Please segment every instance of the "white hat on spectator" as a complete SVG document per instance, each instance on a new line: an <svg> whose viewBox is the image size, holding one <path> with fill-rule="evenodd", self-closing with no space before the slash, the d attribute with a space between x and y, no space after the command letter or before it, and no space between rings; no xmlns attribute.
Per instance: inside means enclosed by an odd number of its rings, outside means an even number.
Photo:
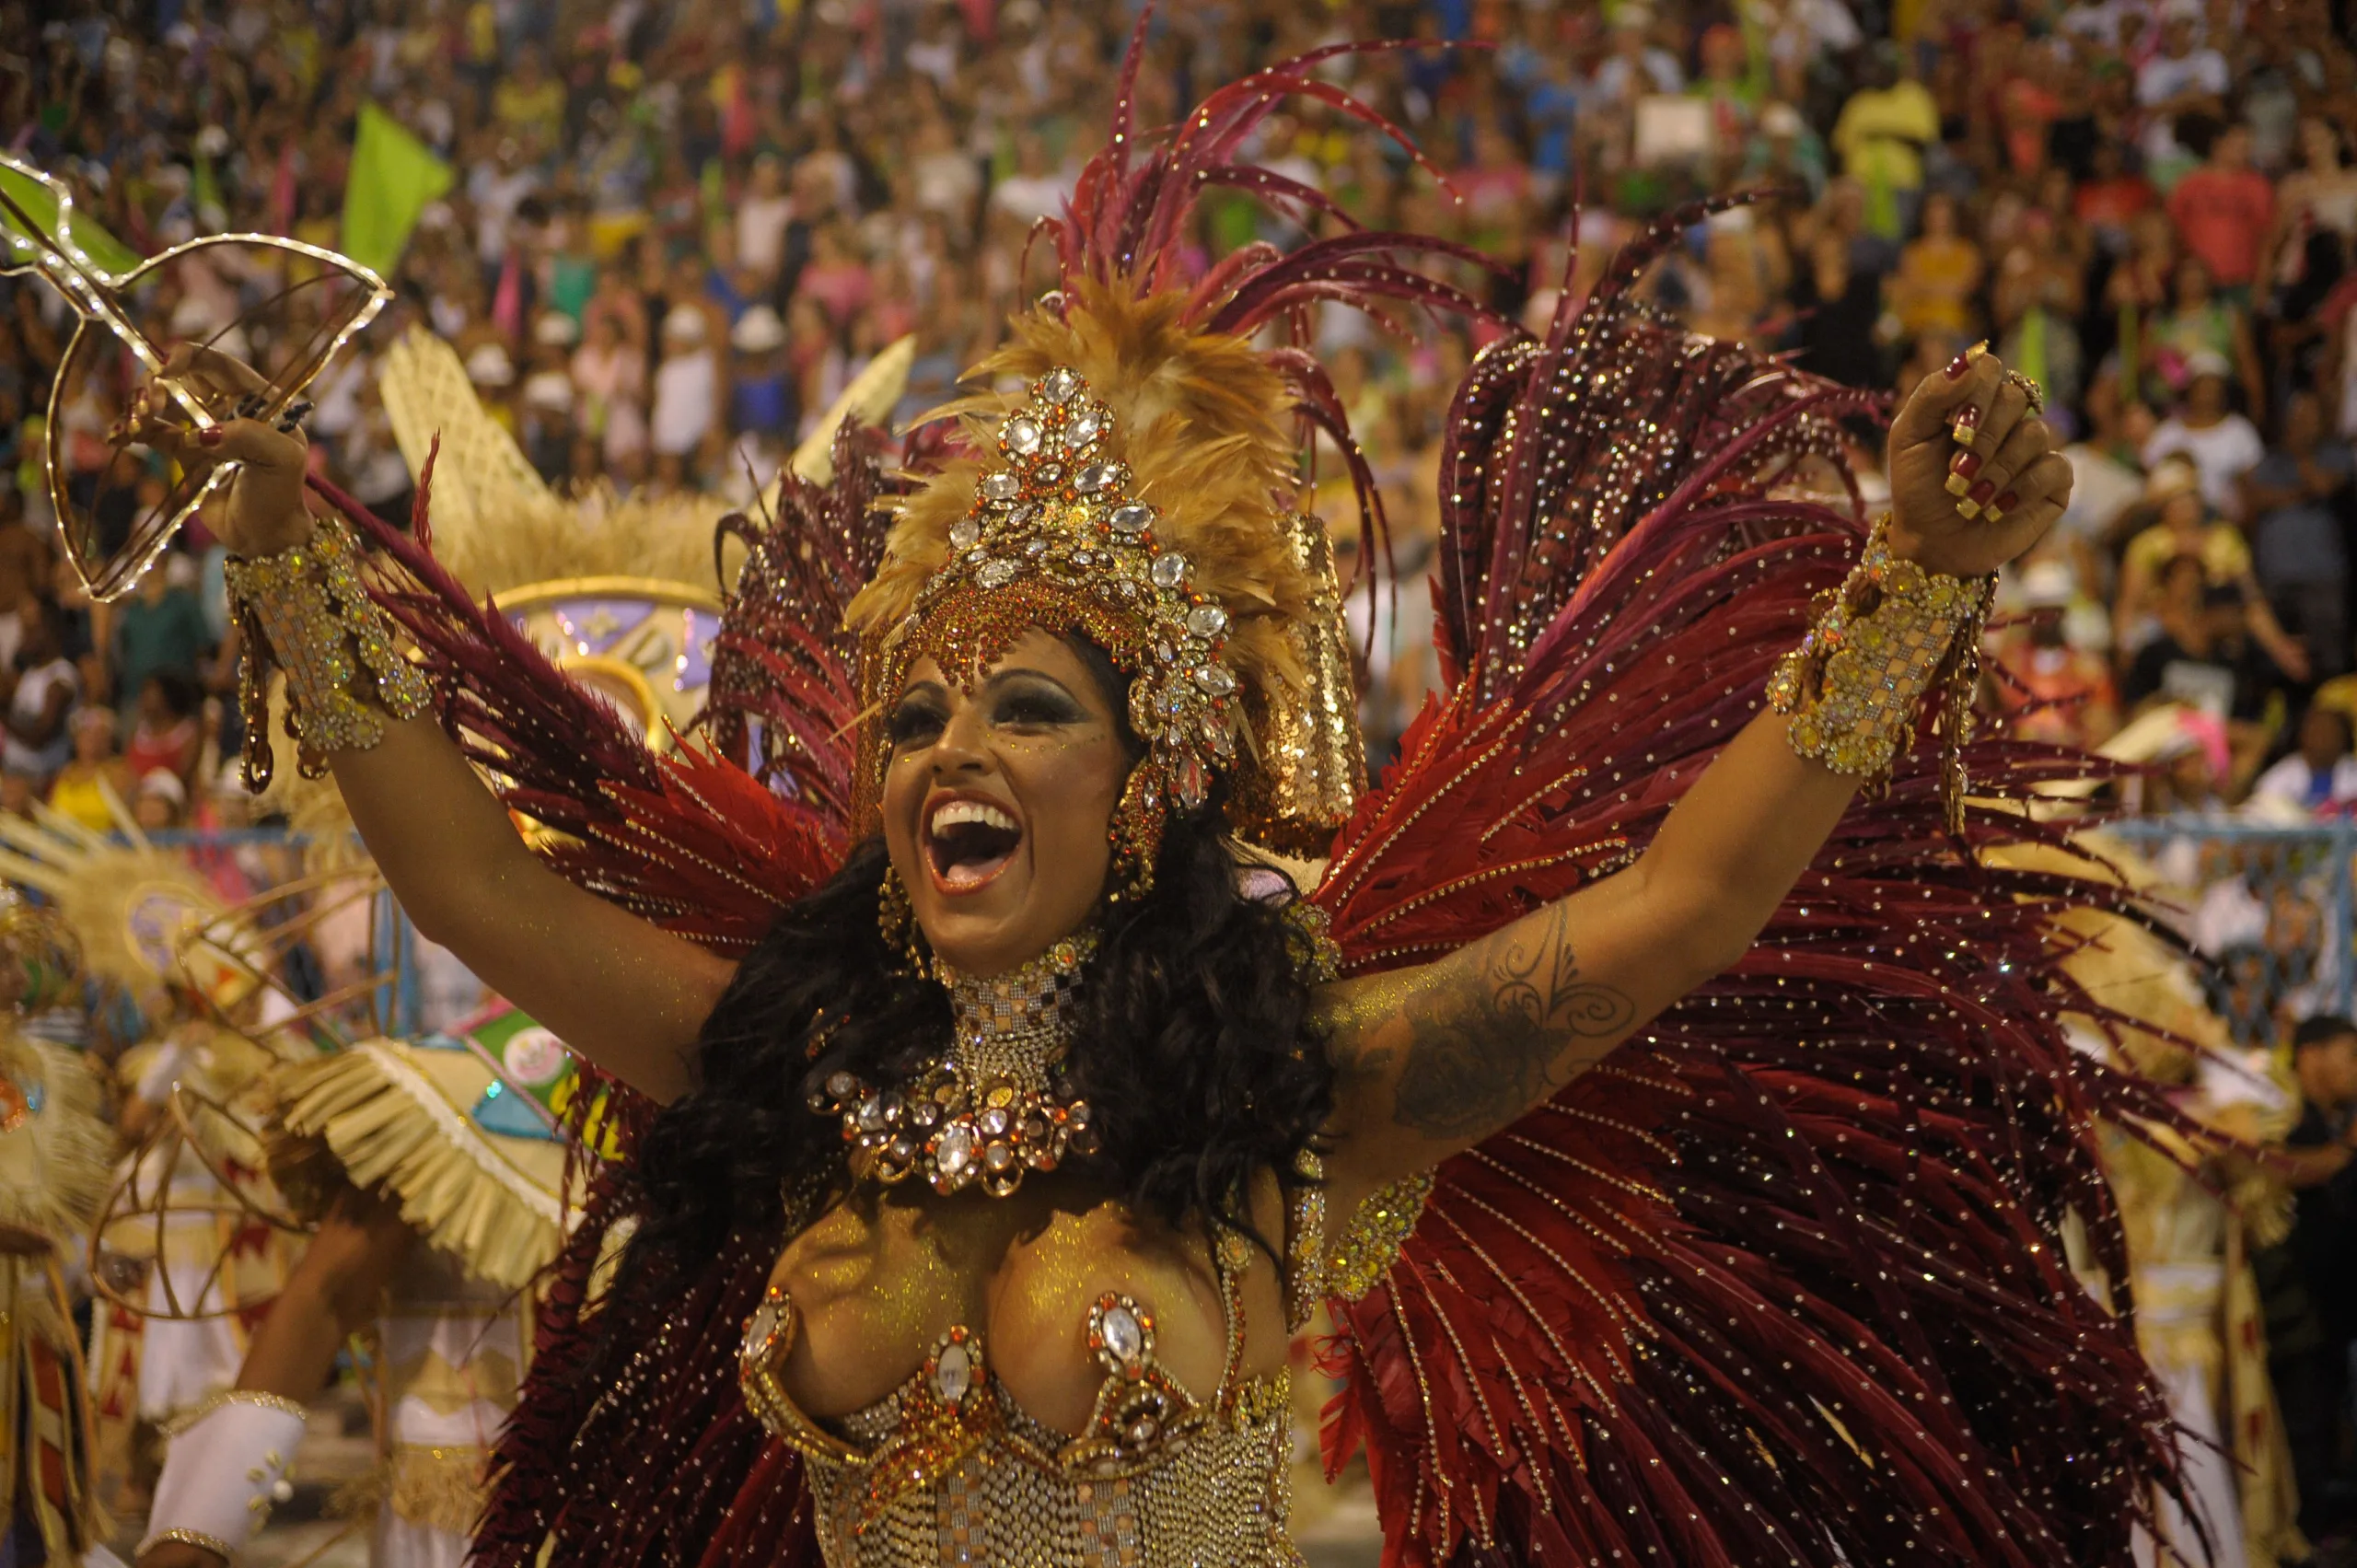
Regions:
<svg viewBox="0 0 2357 1568"><path fill-rule="evenodd" d="M2200 23L2204 18L2204 12L2199 0L2169 0L2160 9L2160 17L2163 22L2183 22Z"/></svg>
<svg viewBox="0 0 2357 1568"><path fill-rule="evenodd" d="M2201 349L2186 355L2185 369L2189 382L2207 377L2212 377L2223 379L2232 377L2232 366L2223 354L2210 349Z"/></svg>
<svg viewBox="0 0 2357 1568"><path fill-rule="evenodd" d="M661 331L666 341L686 344L701 343L705 341L708 329L704 313L694 306L685 304L673 307L664 319Z"/></svg>
<svg viewBox="0 0 2357 1568"><path fill-rule="evenodd" d="M2026 607L2035 610L2067 608L2076 595L2075 575L2069 564L2059 560L2047 560L2033 563L2022 572L2020 581L2023 601Z"/></svg>
<svg viewBox="0 0 2357 1568"><path fill-rule="evenodd" d="M2170 457L2158 463L2147 477L2142 498L2148 504L2159 505L2182 494L2198 491L2200 484L2198 471L2192 463L2181 458Z"/></svg>
<svg viewBox="0 0 2357 1568"><path fill-rule="evenodd" d="M575 343L580 336L580 326L574 317L561 310L551 310L541 314L534 327L534 341L542 345L563 347Z"/></svg>
<svg viewBox="0 0 2357 1568"><path fill-rule="evenodd" d="M767 304L756 304L749 308L738 319L729 334L732 347L742 353L759 354L772 351L784 344L787 336L784 326L775 310Z"/></svg>
<svg viewBox="0 0 2357 1568"><path fill-rule="evenodd" d="M168 769L158 767L151 769L142 775L138 783L137 792L140 796L155 796L168 800L177 808L186 807L187 790L181 780Z"/></svg>
<svg viewBox="0 0 2357 1568"><path fill-rule="evenodd" d="M1762 133L1771 137L1797 137L1804 131L1805 123L1798 110L1789 103L1778 101L1768 104L1761 111L1759 123Z"/></svg>
<svg viewBox="0 0 2357 1568"><path fill-rule="evenodd" d="M478 386L496 388L511 385L515 378L514 366L505 348L496 343L484 343L470 353L465 361L465 369L470 380Z"/></svg>
<svg viewBox="0 0 2357 1568"><path fill-rule="evenodd" d="M1649 6L1642 4L1624 4L1616 10L1610 22L1615 30L1649 30L1655 24L1655 14Z"/></svg>
<svg viewBox="0 0 2357 1568"><path fill-rule="evenodd" d="M179 588L191 588L195 587L199 575L197 563L193 557L183 551L168 552L162 563L165 581L168 587Z"/></svg>
<svg viewBox="0 0 2357 1568"><path fill-rule="evenodd" d="M521 398L528 407L552 412L569 412L574 406L575 390L569 376L562 370L548 369L535 372L525 380Z"/></svg>
<svg viewBox="0 0 2357 1568"><path fill-rule="evenodd" d="M193 147L198 155L210 158L218 158L230 151L231 140L226 130L219 124L207 124L201 129L194 139Z"/></svg>

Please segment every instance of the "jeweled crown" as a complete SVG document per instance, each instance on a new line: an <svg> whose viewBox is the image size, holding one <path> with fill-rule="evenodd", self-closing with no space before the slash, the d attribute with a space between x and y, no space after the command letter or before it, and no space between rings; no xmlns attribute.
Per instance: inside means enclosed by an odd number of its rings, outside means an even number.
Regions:
<svg viewBox="0 0 2357 1568"><path fill-rule="evenodd" d="M888 683L898 683L919 653L930 653L946 668L976 669L1033 626L1072 626L1093 639L1131 676L1128 717L1149 750L1130 787L1152 791L1165 810L1189 814L1204 805L1214 772L1235 758L1238 679L1222 656L1231 624L1228 608L1193 586L1194 562L1157 538L1158 510L1132 494L1132 473L1119 453L1115 416L1075 371L1058 366L1032 382L1027 400L996 426L997 461L980 473L971 509L949 528L950 558L926 582L883 648ZM1125 857L1151 864L1154 843L1123 845Z"/></svg>

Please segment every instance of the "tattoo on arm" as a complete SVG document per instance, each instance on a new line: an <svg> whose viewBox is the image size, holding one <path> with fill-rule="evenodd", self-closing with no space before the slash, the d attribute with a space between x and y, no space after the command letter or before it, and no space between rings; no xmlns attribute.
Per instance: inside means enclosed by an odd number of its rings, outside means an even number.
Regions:
<svg viewBox="0 0 2357 1568"><path fill-rule="evenodd" d="M1582 980L1566 928L1568 913L1559 906L1484 941L1486 955L1473 981L1421 993L1402 1006L1410 1040L1395 1090L1394 1122L1434 1138L1462 1138L1506 1122L1561 1086L1554 1074L1558 1061L1574 1041L1618 1039L1636 1016L1632 1000L1613 987Z"/></svg>

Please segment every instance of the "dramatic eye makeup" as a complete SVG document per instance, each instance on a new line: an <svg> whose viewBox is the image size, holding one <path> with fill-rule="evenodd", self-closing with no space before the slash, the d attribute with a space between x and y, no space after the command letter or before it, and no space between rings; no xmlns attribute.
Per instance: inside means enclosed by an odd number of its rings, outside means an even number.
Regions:
<svg viewBox="0 0 2357 1568"><path fill-rule="evenodd" d="M909 689L895 707L887 721L886 733L894 749L924 742L938 735L946 722L946 694L938 685L927 683Z"/></svg>
<svg viewBox="0 0 2357 1568"><path fill-rule="evenodd" d="M1089 717L1088 710L1058 681L1030 671L1014 671L993 682L988 697L988 711L992 723L1011 726L1057 726L1085 723Z"/></svg>

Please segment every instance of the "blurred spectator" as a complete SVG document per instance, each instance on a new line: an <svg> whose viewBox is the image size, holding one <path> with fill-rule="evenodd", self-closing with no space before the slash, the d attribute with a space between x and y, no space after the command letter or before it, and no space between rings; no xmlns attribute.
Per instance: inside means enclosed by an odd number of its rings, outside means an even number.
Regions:
<svg viewBox="0 0 2357 1568"><path fill-rule="evenodd" d="M2148 478L2134 515L2147 523L2127 541L2115 605L2114 645L2124 657L2133 653L2152 634L2152 618L2157 614L2164 570L2174 561L2189 556L2202 567L2207 585L2237 585L2251 577L2251 557L2241 531L2211 515L2200 494L2198 474L2189 462L2179 459L2158 465Z"/></svg>
<svg viewBox="0 0 2357 1568"><path fill-rule="evenodd" d="M2188 387L2177 412L2161 423L2144 445L2142 457L2148 469L2180 454L2193 462L2203 497L2210 506L2227 517L2239 517L2242 505L2241 479L2265 457L2265 447L2251 421L2230 408L2227 386L2229 366L2223 357L2204 349L2187 360Z"/></svg>
<svg viewBox="0 0 2357 1568"><path fill-rule="evenodd" d="M1865 82L1843 105L1831 132L1830 144L1842 158L1842 173L1869 193L1869 227L1881 236L1895 237L1910 226L1913 206L1923 186L1923 152L1941 139L1938 104L1922 83L1912 78L1910 57L1896 44L1885 40L1868 48Z"/></svg>
<svg viewBox="0 0 2357 1568"><path fill-rule="evenodd" d="M2339 811L2357 803L2357 756L2351 756L2351 725L2345 713L2319 704L2311 706L2302 719L2296 749L2264 771L2252 785L2252 800L2276 800L2312 813Z"/></svg>
<svg viewBox="0 0 2357 1568"><path fill-rule="evenodd" d="M2326 436L2321 402L2312 391L2295 391L2285 405L2280 442L2244 476L2244 515L2250 517L2256 576L2281 622L2306 646L2313 673L2320 679L2343 673L2351 666L2347 536L2353 463L2349 445Z"/></svg>
<svg viewBox="0 0 2357 1568"><path fill-rule="evenodd" d="M135 702L132 732L124 749L124 763L133 776L144 781L158 771L168 772L185 784L194 778L202 752L203 736L199 722L203 692L193 679L174 669L159 669L142 685Z"/></svg>
<svg viewBox="0 0 2357 1568"><path fill-rule="evenodd" d="M1921 235L1902 248L1898 268L1888 283L1890 307L1899 330L1910 335L1932 331L1965 339L1973 324L1973 301L1982 281L1984 262L1978 246L1960 233L1956 203L1952 195L1935 191L1922 202Z"/></svg>
<svg viewBox="0 0 2357 1568"><path fill-rule="evenodd" d="M2204 20L2198 0L2166 0L2160 12L2161 47L2137 69L2135 90L2137 101L2146 112L2146 130L2142 148L2149 168L2157 171L2164 184L2173 184L2191 158L2176 135L2179 123L2194 116L2213 121L2223 115L2231 80L2224 55L2200 40Z"/></svg>
<svg viewBox="0 0 2357 1568"><path fill-rule="evenodd" d="M2247 126L2229 125L2217 134L2208 161L2180 179L2167 198L2167 210L2189 250L2204 263L2216 285L2247 299L2275 218L2274 184L2249 166L2250 138Z"/></svg>
<svg viewBox="0 0 2357 1568"><path fill-rule="evenodd" d="M1650 36L1656 21L1653 8L1638 0L1631 0L1616 8L1610 26L1610 52L1596 68L1587 91L1596 103L1627 105L1639 97L1651 93L1674 94L1685 89L1684 73L1676 56L1652 43Z"/></svg>
<svg viewBox="0 0 2357 1568"><path fill-rule="evenodd" d="M730 331L730 343L735 354L731 371L731 429L738 434L751 434L790 445L797 424L793 380L785 358L786 332L783 322L772 308L764 304L753 307Z"/></svg>
<svg viewBox="0 0 2357 1568"><path fill-rule="evenodd" d="M111 831L115 826L114 814L105 796L110 790L117 800L128 805L135 775L117 753L114 714L105 708L92 706L75 710L72 719L73 755L53 778L48 804L70 819L95 832Z"/></svg>
<svg viewBox="0 0 2357 1568"><path fill-rule="evenodd" d="M1847 385L1870 389L1883 386L1887 378L1875 331L1881 313L1881 279L1875 273L1859 270L1853 263L1853 247L1839 230L1829 227L1820 231L1794 269L1794 304L1802 316L1795 331L1802 367Z"/></svg>
<svg viewBox="0 0 2357 1568"><path fill-rule="evenodd" d="M2001 636L1994 651L2002 672L1995 684L1996 701L2013 716L2009 732L2025 739L2092 747L2108 739L2119 725L2118 701L2108 663L2096 652L2073 645L2067 636L2066 616L2076 594L2071 568L2057 559L2036 563L2022 575L2026 619Z"/></svg>
<svg viewBox="0 0 2357 1568"><path fill-rule="evenodd" d="M64 654L61 614L53 599L28 595L18 610L19 643L8 670L0 674L0 695L5 695L5 739L0 741L0 766L32 782L41 790L71 756L68 715L82 697L80 673Z"/></svg>
<svg viewBox="0 0 2357 1568"><path fill-rule="evenodd" d="M691 303L675 304L663 319L662 358L656 371L650 440L656 462L655 482L667 489L679 489L686 481L691 459L702 459L721 435L720 416L721 374L716 353L708 343L709 315Z"/></svg>
<svg viewBox="0 0 2357 1568"><path fill-rule="evenodd" d="M172 831L185 826L188 803L188 788L180 778L167 769L157 768L141 776L132 807L134 821L146 832Z"/></svg>
<svg viewBox="0 0 2357 1568"><path fill-rule="evenodd" d="M109 657L120 697L126 702L137 698L153 676L164 671L192 679L214 640L193 587L196 576L194 562L182 552L170 552L140 579L136 591L115 604Z"/></svg>
<svg viewBox="0 0 2357 1568"><path fill-rule="evenodd" d="M2252 633L2252 613L2242 588L2230 585L2208 586L2199 557L2179 556L2170 560L2161 575L2160 633L2142 647L2130 664L2121 694L2131 711L2157 696L2186 704L2224 725L2231 761L2228 774L2219 782L2230 798L2238 797L2254 775L2274 732L2269 714L2270 697L2283 684L2284 673Z"/></svg>
<svg viewBox="0 0 2357 1568"><path fill-rule="evenodd" d="M47 587L52 576L52 553L48 539L29 525L21 494L15 486L0 479L0 606L8 607L0 612L0 668L12 661L23 632L19 610L29 595Z"/></svg>
<svg viewBox="0 0 2357 1568"><path fill-rule="evenodd" d="M2301 1021L2292 1036L2293 1069L2300 1095L2300 1118L2283 1144L2296 1205L2289 1239L2253 1256L2254 1270L2267 1310L2270 1375L2284 1421L2300 1496L2302 1530L2320 1540L2345 1521L2357 1475L2349 1459L2351 1349L2357 1337L2357 1025L2346 1018L2324 1015Z"/></svg>

